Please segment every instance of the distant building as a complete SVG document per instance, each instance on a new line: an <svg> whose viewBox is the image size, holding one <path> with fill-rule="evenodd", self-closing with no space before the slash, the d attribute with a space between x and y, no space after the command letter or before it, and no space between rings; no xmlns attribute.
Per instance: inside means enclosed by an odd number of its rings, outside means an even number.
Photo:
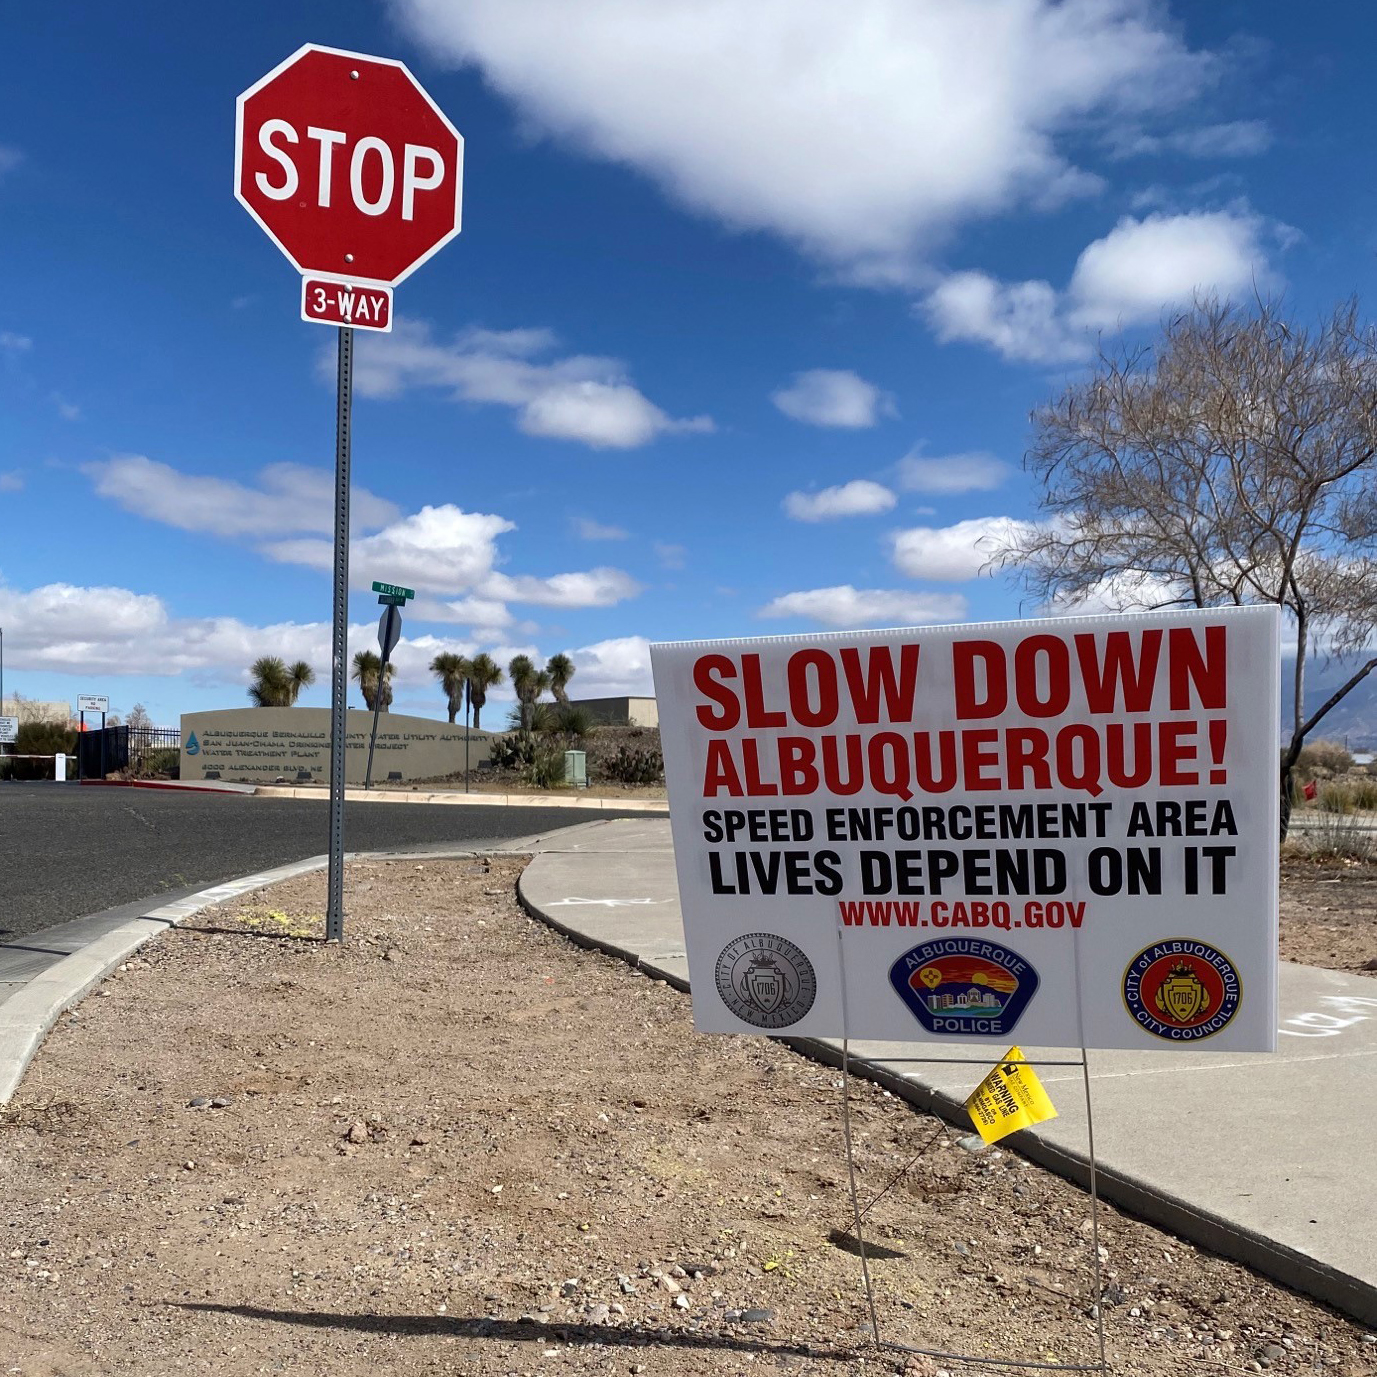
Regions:
<svg viewBox="0 0 1377 1377"><path fill-rule="evenodd" d="M73 716L70 703L63 701L43 701L24 698L6 698L0 705L0 716L17 716L21 724L38 723L66 726L71 722Z"/></svg>
<svg viewBox="0 0 1377 1377"><path fill-rule="evenodd" d="M570 699L570 705L588 712L595 725L646 727L658 728L659 724L657 703L655 697L606 697L608 698Z"/></svg>

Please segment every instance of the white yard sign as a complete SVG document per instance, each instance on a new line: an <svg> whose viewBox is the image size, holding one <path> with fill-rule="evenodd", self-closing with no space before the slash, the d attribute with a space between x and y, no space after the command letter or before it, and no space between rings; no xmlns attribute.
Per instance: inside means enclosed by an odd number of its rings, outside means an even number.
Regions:
<svg viewBox="0 0 1377 1377"><path fill-rule="evenodd" d="M699 1030L1067 1047L1274 1050L1276 1036L1279 618L1276 608L1233 609L663 645L651 648L696 1021Z"/></svg>

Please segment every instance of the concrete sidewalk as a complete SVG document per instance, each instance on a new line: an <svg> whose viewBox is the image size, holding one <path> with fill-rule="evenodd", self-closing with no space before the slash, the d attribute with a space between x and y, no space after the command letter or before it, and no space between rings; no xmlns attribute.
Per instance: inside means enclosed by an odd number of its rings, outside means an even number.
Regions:
<svg viewBox="0 0 1377 1377"><path fill-rule="evenodd" d="M1284 963L1280 974L1281 1046L1276 1055L1094 1052L1089 1056L1101 1193L1127 1209L1377 1327L1377 1193L1370 1182L1373 1131L1377 1126L1377 980ZM648 819L591 823L564 831L524 872L518 890L527 909L585 944L607 950L684 989L689 983L668 820ZM978 1065L907 1065L889 1059L920 1054L963 1059L983 1054L969 1045L855 1043L851 1047L852 1067L922 1107L969 1127L962 1102L984 1072ZM1017 1151L1079 1182L1087 1180L1086 1117L1081 1070L1049 1067L1040 1074L1060 1112L1057 1120L1008 1140ZM792 1039L791 1045L836 1064L841 1045L824 1040ZM1025 1047L1028 1058L1066 1059L1068 1053Z"/></svg>

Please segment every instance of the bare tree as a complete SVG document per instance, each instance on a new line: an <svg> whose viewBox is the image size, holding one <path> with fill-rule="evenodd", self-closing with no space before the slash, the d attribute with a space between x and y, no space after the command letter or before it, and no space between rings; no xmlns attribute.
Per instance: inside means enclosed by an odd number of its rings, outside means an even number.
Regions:
<svg viewBox="0 0 1377 1377"><path fill-rule="evenodd" d="M1281 759L1283 834L1289 814L1291 773L1307 736L1377 665L1370 650L1377 627L1377 332L1360 321L1356 302L1345 303L1311 329L1287 319L1276 303L1260 302L1250 309L1202 298L1190 309L1166 321L1154 345L1115 356L1102 354L1094 373L1033 413L1034 438L1024 465L1042 484L1042 522L1017 526L997 551L994 562L1021 568L1032 596L1048 604L1071 606L1091 598L1121 610L1272 602L1285 609L1296 640L1293 714ZM1327 701L1307 713L1304 684L1310 660L1322 655L1353 656L1352 673Z"/></svg>

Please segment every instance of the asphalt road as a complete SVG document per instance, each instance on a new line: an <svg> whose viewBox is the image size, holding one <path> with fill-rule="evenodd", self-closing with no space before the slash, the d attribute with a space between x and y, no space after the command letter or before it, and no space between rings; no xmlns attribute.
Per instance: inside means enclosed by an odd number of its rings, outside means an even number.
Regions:
<svg viewBox="0 0 1377 1377"><path fill-rule="evenodd" d="M328 815L325 801L268 799L206 793L5 782L0 785L0 942L126 903L187 892L258 870L322 854L328 849ZM346 804L345 845L347 850L401 850L438 844L479 847L593 820L638 814L564 808L352 803Z"/></svg>

